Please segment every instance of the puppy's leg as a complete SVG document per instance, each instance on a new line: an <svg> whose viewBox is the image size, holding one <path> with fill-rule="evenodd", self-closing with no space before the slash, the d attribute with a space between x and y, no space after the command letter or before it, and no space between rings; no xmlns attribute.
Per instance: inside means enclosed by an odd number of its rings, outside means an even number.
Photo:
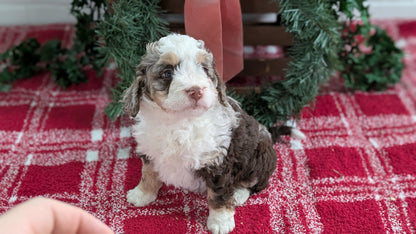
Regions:
<svg viewBox="0 0 416 234"><path fill-rule="evenodd" d="M132 204L139 207L145 206L156 200L158 191L163 183L158 179L158 173L153 171L152 164L142 159L143 163L142 172L142 177L140 183L133 189L128 191L127 196L127 201Z"/></svg>
<svg viewBox="0 0 416 234"><path fill-rule="evenodd" d="M233 196L226 196L220 195L215 193L212 189L208 188L207 190L209 210L209 214L207 222L207 227L210 232L214 234L223 234L231 232L235 228L235 223L234 219L235 209L233 203Z"/></svg>

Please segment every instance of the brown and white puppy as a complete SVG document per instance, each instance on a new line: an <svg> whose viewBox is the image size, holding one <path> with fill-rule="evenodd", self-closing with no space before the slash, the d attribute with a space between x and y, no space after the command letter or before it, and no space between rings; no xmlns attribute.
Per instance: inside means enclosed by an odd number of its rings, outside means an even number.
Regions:
<svg viewBox="0 0 416 234"><path fill-rule="evenodd" d="M227 233L233 230L235 226L234 219L235 207L243 204L251 194L256 193L267 187L269 178L275 169L276 163L276 155L270 135L266 128L241 109L236 101L225 95L225 87L214 66L213 55L204 47L204 43L185 35L171 34L147 46L147 51L137 69L137 76L130 87L124 92L123 101L126 111L138 121L132 128L137 144L137 151L142 157L143 165L141 182L127 193L127 201L137 206L145 206L156 200L158 191L163 183L196 192L206 192L209 206L208 229L214 233Z"/></svg>

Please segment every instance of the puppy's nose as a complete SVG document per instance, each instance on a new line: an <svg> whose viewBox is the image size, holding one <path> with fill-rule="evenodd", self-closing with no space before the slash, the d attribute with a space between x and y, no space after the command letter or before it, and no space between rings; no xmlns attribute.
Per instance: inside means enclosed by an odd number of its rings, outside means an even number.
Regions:
<svg viewBox="0 0 416 234"><path fill-rule="evenodd" d="M199 87L195 86L191 88L186 90L186 92L190 98L191 98L197 101L203 96L204 89L203 89Z"/></svg>

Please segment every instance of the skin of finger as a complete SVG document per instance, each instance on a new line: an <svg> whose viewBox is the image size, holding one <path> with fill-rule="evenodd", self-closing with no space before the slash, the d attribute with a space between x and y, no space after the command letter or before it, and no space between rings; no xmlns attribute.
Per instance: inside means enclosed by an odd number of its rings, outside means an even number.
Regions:
<svg viewBox="0 0 416 234"><path fill-rule="evenodd" d="M18 205L9 211L0 218L0 233L28 233L32 234L49 233L77 233L81 234L88 233L102 233L106 234L113 233L110 228L90 214L79 208L55 200L43 198L35 198Z"/></svg>
<svg viewBox="0 0 416 234"><path fill-rule="evenodd" d="M41 204L40 200L43 200L40 198L36 198L27 201L15 206L0 217L0 233L8 233L13 234L24 233L31 234L40 233L43 229L46 233L50 233L51 227L51 221L53 225L53 221L52 216L49 212L45 207L38 208Z"/></svg>
<svg viewBox="0 0 416 234"><path fill-rule="evenodd" d="M52 206L52 210L55 218L55 222L54 233L77 233L81 234L94 233L99 233L108 234L113 233L112 230L99 220L92 215L85 211L79 208L71 206L64 203L60 203ZM66 210L66 212L62 211Z"/></svg>

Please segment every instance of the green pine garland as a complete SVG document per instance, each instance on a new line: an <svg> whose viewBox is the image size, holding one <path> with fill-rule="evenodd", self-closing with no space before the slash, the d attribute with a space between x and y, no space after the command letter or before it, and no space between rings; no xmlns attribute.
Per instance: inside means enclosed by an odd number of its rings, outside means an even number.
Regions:
<svg viewBox="0 0 416 234"><path fill-rule="evenodd" d="M76 26L76 36L74 40L74 44L72 48L63 48L60 41L56 39L51 40L42 45L34 38L30 38L6 51L0 55L0 64L4 65L0 74L0 92L9 91L14 81L34 76L37 72L49 71L56 84L60 85L63 89L72 85L88 81L83 71L86 66L92 66L93 69L100 72L105 65L97 49L97 36L94 29L96 23L101 20L101 12L105 11L105 4L106 0L73 0L71 4L71 14L76 17L77 21Z"/></svg>

